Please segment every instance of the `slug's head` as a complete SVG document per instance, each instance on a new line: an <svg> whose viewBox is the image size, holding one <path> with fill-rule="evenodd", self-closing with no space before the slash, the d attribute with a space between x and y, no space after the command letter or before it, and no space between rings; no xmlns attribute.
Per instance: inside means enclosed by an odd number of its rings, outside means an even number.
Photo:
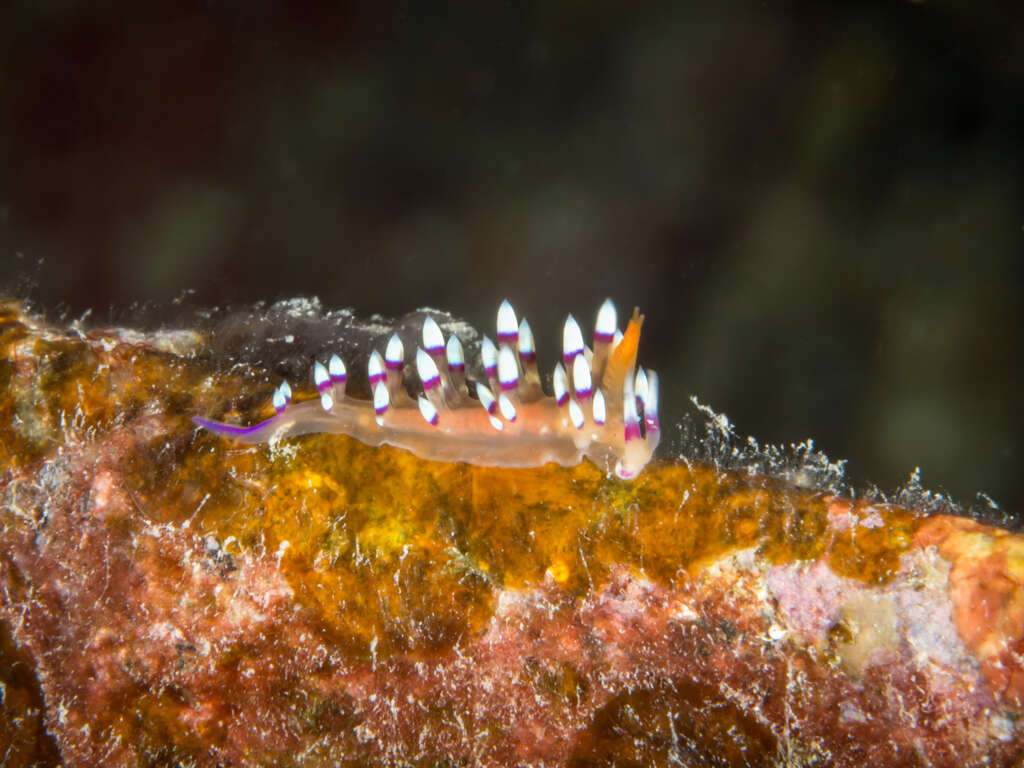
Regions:
<svg viewBox="0 0 1024 768"><path fill-rule="evenodd" d="M650 460L660 439L660 426L658 420L658 376L652 371L636 370L636 360L643 317L635 310L623 334L617 330L615 307L608 299L599 311L595 328L593 352L580 348L578 355L568 342L571 337L574 341L578 333L569 326L576 323L570 318L566 326L566 358L573 357L573 398L570 402L570 416L573 404L592 405L593 419L587 421L590 443L581 447L592 460L609 468L621 479L634 479Z"/></svg>

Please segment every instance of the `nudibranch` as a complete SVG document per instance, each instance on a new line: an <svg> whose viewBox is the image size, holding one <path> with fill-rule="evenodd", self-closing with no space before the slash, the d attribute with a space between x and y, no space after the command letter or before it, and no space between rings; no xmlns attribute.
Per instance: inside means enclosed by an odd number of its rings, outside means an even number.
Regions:
<svg viewBox="0 0 1024 768"><path fill-rule="evenodd" d="M565 466L577 465L585 457L623 479L635 478L651 458L661 436L658 418L658 378L654 371L636 370L637 351L643 317L635 309L624 333L618 330L616 309L609 298L597 313L592 349L586 346L579 323L570 315L564 324L562 361L555 365L551 381L553 396L545 395L539 376L532 330L525 318L518 322L513 307L506 299L497 314L497 345L485 336L480 349L486 381L468 381L462 344L454 333L446 340L437 322L428 316L422 327L422 346L415 350L414 365L423 392L411 397L403 384L404 346L397 333L390 337L383 356L374 349L367 364L372 401L346 396L347 367L337 354L313 365L313 376L319 398L293 404L290 385L284 381L273 393L274 416L248 428L196 417L197 425L244 443L257 443L312 433L341 433L373 446L385 444L403 448L424 459L503 467L532 467L551 462Z"/></svg>

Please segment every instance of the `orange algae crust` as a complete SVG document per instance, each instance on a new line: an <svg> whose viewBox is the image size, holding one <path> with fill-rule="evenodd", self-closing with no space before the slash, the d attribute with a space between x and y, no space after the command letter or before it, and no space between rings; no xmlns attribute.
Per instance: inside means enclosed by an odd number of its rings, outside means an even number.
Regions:
<svg viewBox="0 0 1024 768"><path fill-rule="evenodd" d="M198 332L79 331L50 326L9 303L0 306L0 573L5 663L33 666L39 690L23 683L21 699L5 698L1 753L71 765L623 765L1011 765L1022 759L1023 538L967 520L849 499L764 476L682 461L654 461L634 483L611 478L592 464L512 470L422 461L397 448L370 448L344 436L320 435L244 448L192 427L192 414L232 412L254 420L273 383L259 367L217 373Z"/></svg>

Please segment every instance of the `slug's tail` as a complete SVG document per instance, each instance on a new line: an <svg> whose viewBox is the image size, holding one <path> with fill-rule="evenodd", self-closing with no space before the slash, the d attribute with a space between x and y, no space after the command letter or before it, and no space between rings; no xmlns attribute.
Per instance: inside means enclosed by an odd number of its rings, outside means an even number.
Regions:
<svg viewBox="0 0 1024 768"><path fill-rule="evenodd" d="M232 438L243 443L254 443L265 442L275 430L280 419L276 415L264 421L247 427L224 423L200 417L193 417L192 421L197 425L216 434Z"/></svg>
<svg viewBox="0 0 1024 768"><path fill-rule="evenodd" d="M276 412L274 416L256 424L246 427L216 421L200 417L193 417L192 421L197 425L216 434L232 438L240 442L253 444L268 441L285 423L284 413L292 398L291 387L285 382L275 389L272 400ZM331 362L331 373L323 372L343 387L345 379L345 371L341 361L334 358Z"/></svg>

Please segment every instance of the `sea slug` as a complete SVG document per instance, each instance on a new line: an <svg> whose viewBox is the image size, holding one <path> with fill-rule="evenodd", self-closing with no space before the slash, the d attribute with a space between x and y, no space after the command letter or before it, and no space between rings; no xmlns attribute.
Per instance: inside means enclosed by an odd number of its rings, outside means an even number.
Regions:
<svg viewBox="0 0 1024 768"><path fill-rule="evenodd" d="M526 319L519 321L511 304L504 300L497 314L497 345L485 336L480 349L487 381L468 382L462 345L454 333L446 341L438 324L429 316L422 326L422 347L417 347L413 361L423 391L412 397L403 386L404 345L396 333L391 336L382 355L375 349L367 362L372 401L346 396L347 367L337 355L312 367L319 399L293 404L290 385L284 381L272 396L277 414L248 428L196 417L195 424L243 443L256 443L311 433L342 433L372 446L387 444L403 448L424 459L503 467L532 467L552 462L565 466L577 465L585 457L623 479L635 478L651 458L661 436L658 418L658 378L654 372L635 368L642 317L636 309L624 333L618 330L616 309L610 299L603 303L596 317L593 350L585 346L580 326L570 314L564 325L562 361L555 365L551 382L554 396L546 396L539 377L532 331Z"/></svg>

